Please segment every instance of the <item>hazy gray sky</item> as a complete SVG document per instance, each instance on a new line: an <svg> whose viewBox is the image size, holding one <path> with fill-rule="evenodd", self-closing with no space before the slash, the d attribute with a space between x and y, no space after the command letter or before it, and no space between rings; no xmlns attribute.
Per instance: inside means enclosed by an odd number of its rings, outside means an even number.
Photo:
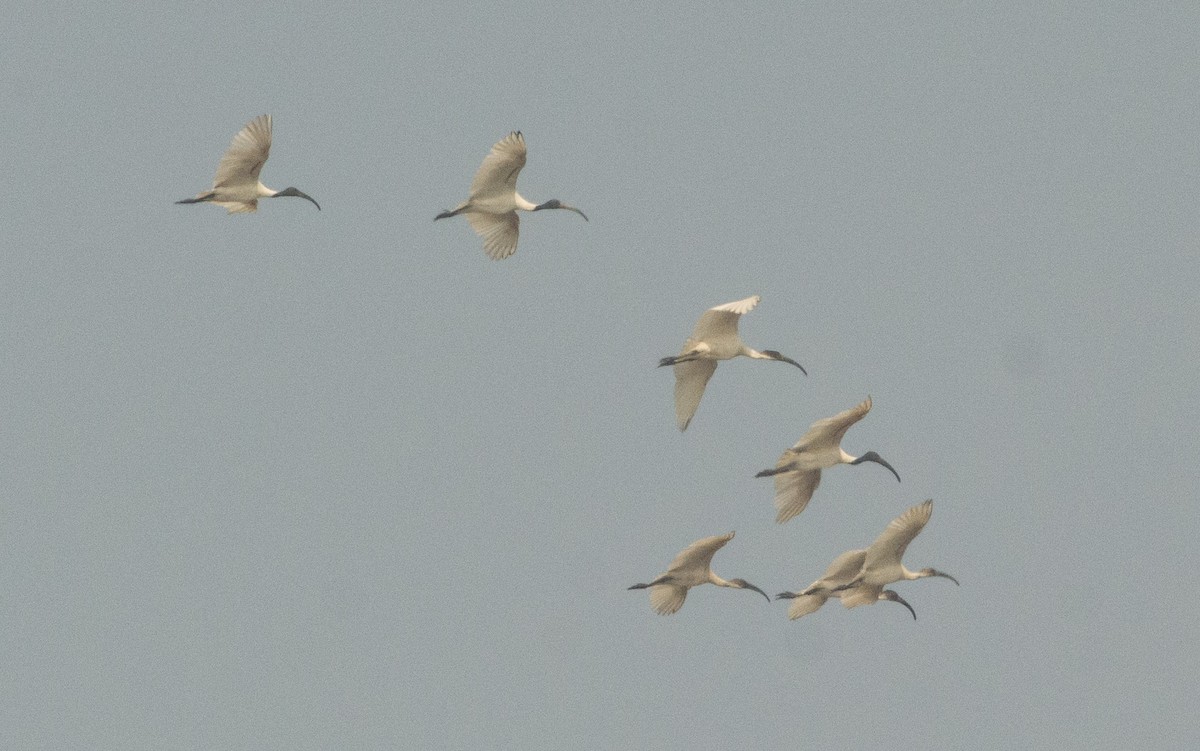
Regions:
<svg viewBox="0 0 1200 751"><path fill-rule="evenodd" d="M1200 102L1196 6L913 3L391 5L19 3L0 27L2 253L0 257L0 746L13 749L688 748L1186 748L1200 743L1193 707L1200 662L1195 567L1198 391ZM920 617L888 603L847 611L835 603L795 623L755 593L700 587L676 616L658 617L631 584L652 578L691 540L737 530L713 567L775 593L809 584L841 550L866 545L901 511L931 496L935 513L905 560L957 576L896 585ZM461 200L491 144L520 128L530 148L520 192L581 206L591 222L557 211L526 216L517 255L492 263L464 220L431 221ZM754 294L764 299L740 326L750 346L782 350L809 370L744 360L721 364L687 433L674 428L671 373L656 361L676 352L703 309ZM803 515L776 526L770 480L753 478L817 420L870 396L875 407L844 442L851 454L874 448L899 470L900 485L881 467L833 468ZM263 182L309 192L324 210L294 198L262 202L255 216L172 203L206 188L231 136L262 112L274 115L275 141Z"/></svg>

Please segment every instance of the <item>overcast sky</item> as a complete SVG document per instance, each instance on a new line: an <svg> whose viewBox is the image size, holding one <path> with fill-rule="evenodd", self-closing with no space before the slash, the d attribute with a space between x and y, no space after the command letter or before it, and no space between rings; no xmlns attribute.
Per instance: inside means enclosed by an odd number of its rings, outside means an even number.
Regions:
<svg viewBox="0 0 1200 751"><path fill-rule="evenodd" d="M0 577L0 746L12 749L198 749L1185 748L1197 745L1197 483L1200 104L1196 6L912 3L376 5L17 3L0 26ZM920 618L890 603L847 610L835 602L797 622L755 593L701 586L675 616L658 617L631 584L650 580L693 539L737 530L713 568L774 593L808 585L840 551L867 545L895 515L930 497L934 515L904 560L957 576L895 585ZM490 145L520 128L530 151L519 190L534 202L556 197L586 211L526 214L516 256L493 263L464 219L431 220L460 202ZM740 321L748 345L784 352L809 370L743 359L721 364L687 433L675 429L671 373L655 363L678 350L703 309L755 294L763 301ZM831 468L804 514L777 526L770 479L754 479L813 423L871 395L875 407L842 444L851 454L877 450L904 480L874 465ZM232 135L262 112L274 115L274 147L261 179L314 196L261 201L257 215L173 202L205 190Z"/></svg>

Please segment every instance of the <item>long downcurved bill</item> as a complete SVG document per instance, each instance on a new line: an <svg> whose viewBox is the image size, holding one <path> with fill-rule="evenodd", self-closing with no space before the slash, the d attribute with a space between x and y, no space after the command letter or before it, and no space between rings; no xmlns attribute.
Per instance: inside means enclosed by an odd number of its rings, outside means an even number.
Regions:
<svg viewBox="0 0 1200 751"><path fill-rule="evenodd" d="M276 193L271 197L282 197L286 196L293 197L299 197L309 201L320 210L320 206L312 197L293 187L289 187Z"/></svg>
<svg viewBox="0 0 1200 751"><path fill-rule="evenodd" d="M563 203L555 198L533 207L532 211L536 211L548 209L565 209L577 213L588 222L587 216L580 209Z"/></svg>
<svg viewBox="0 0 1200 751"><path fill-rule="evenodd" d="M902 598L895 592L892 590L885 590L883 593L885 599L901 604L909 610L915 621L917 618L915 611L909 603Z"/></svg>
<svg viewBox="0 0 1200 751"><path fill-rule="evenodd" d="M798 368L807 376L807 372L805 368L797 362L790 358L783 355L777 351L769 350L765 350L761 353L772 359L790 364Z"/></svg>
<svg viewBox="0 0 1200 751"><path fill-rule="evenodd" d="M874 451L869 451L856 459L849 464L853 465L857 465L868 461L876 463L888 469L896 478L899 483L900 477L894 468L885 460Z"/></svg>
<svg viewBox="0 0 1200 751"><path fill-rule="evenodd" d="M749 589L755 591L764 596L769 603L771 602L771 598L762 590L756 586L744 580L737 580L741 585L743 589Z"/></svg>

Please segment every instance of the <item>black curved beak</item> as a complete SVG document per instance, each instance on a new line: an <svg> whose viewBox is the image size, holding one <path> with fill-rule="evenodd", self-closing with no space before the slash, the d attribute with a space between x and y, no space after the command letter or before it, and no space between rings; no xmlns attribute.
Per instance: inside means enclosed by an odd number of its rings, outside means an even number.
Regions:
<svg viewBox="0 0 1200 751"><path fill-rule="evenodd" d="M884 593L886 599L901 604L909 610L915 621L917 618L915 611L907 601L900 597L897 593L892 590L885 590Z"/></svg>
<svg viewBox="0 0 1200 751"><path fill-rule="evenodd" d="M765 350L761 353L775 360L788 363L798 368L807 376L807 370L797 362L783 355L777 351L769 350Z"/></svg>
<svg viewBox="0 0 1200 751"><path fill-rule="evenodd" d="M776 600L785 599L794 599L800 596L800 593L792 592L783 592L776 595Z"/></svg>
<svg viewBox="0 0 1200 751"><path fill-rule="evenodd" d="M849 464L854 465L869 461L879 464L891 471L899 483L900 477L894 468L885 460L874 451L868 451Z"/></svg>
<svg viewBox="0 0 1200 751"><path fill-rule="evenodd" d="M958 580L952 576L946 573L937 570L933 570L932 575L938 577L947 578L954 582L956 585L960 586Z"/></svg>
<svg viewBox="0 0 1200 751"><path fill-rule="evenodd" d="M535 211L549 209L565 209L577 213L586 221L589 221L584 212L577 208L566 204L556 199L551 199L536 206L531 210Z"/></svg>
<svg viewBox="0 0 1200 751"><path fill-rule="evenodd" d="M771 599L768 595L759 588L752 584L743 580L743 588L749 589L757 592L763 595L766 600L770 603Z"/></svg>
<svg viewBox="0 0 1200 751"><path fill-rule="evenodd" d="M293 187L289 187L274 194L274 197L282 197L286 196L303 198L309 201L320 210L320 206L312 197Z"/></svg>

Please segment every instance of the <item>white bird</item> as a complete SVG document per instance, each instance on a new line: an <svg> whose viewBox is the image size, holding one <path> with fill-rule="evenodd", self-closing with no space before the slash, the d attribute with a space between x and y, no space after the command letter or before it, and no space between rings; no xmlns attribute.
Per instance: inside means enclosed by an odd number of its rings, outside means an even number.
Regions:
<svg viewBox="0 0 1200 751"><path fill-rule="evenodd" d="M519 234L519 219L516 210L535 211L547 209L564 209L577 213L587 221L586 215L580 210L554 199L536 205L522 197L516 190L517 178L526 161L526 144L520 131L514 131L493 146L489 154L485 157L472 182L468 200L451 210L444 211L436 216L436 220L464 214L474 231L483 238L484 252L493 260L504 259L515 253Z"/></svg>
<svg viewBox="0 0 1200 751"><path fill-rule="evenodd" d="M915 572L906 569L901 561L907 547L928 522L932 512L932 500L930 499L909 509L900 516L890 522L884 532L867 549L861 571L849 582L834 587L833 591L841 593L841 600L846 609L875 602L880 596L885 585L899 581L933 577L948 578L958 586L958 581L948 574L932 568L924 568Z"/></svg>
<svg viewBox="0 0 1200 751"><path fill-rule="evenodd" d="M887 468L900 480L897 471L873 450L856 458L843 450L840 444L848 428L863 418L872 407L870 396L863 402L834 416L816 421L792 448L785 450L778 460L775 468L760 471L755 477L775 476L775 506L777 510L776 523L783 523L802 512L810 500L821 479L821 470L839 464L855 465L868 461L877 463Z"/></svg>
<svg viewBox="0 0 1200 751"><path fill-rule="evenodd" d="M707 583L725 587L753 590L763 595L770 603L770 598L760 589L742 579L723 580L711 570L711 561L715 553L735 536L733 531L725 535L707 537L692 543L677 555L665 573L648 583L631 585L628 589L650 589L650 604L659 615L668 615L676 612L683 606L688 590L692 587Z"/></svg>
<svg viewBox="0 0 1200 751"><path fill-rule="evenodd" d="M743 343L738 333L738 323L741 316L754 308L760 301L760 296L756 295L744 299L716 306L704 312L697 322L692 334L686 341L679 355L660 359L659 367L674 365L675 378L675 408L677 424L680 431L686 430L699 405L707 383L715 371L718 360L726 360L741 356L757 359L776 360L794 365L807 375L806 370L797 362L773 350L756 351Z"/></svg>
<svg viewBox="0 0 1200 751"><path fill-rule="evenodd" d="M820 609L829 598L842 598L843 592L834 589L840 585L849 583L860 573L867 553L866 549L846 551L835 558L822 577L800 592L784 592L777 595L775 599L793 599L788 611L789 619L794 620ZM884 590L878 595L878 600L889 600L903 605L911 612L915 621L916 615L911 605L892 590Z"/></svg>
<svg viewBox="0 0 1200 751"><path fill-rule="evenodd" d="M272 140L272 119L270 115L262 115L250 121L232 140L218 166L211 189L201 193L194 198L175 201L179 204L210 202L227 209L229 213L256 212L258 198L293 196L307 199L320 209L319 203L293 186L277 191L267 188L259 179L261 169L268 158Z"/></svg>

